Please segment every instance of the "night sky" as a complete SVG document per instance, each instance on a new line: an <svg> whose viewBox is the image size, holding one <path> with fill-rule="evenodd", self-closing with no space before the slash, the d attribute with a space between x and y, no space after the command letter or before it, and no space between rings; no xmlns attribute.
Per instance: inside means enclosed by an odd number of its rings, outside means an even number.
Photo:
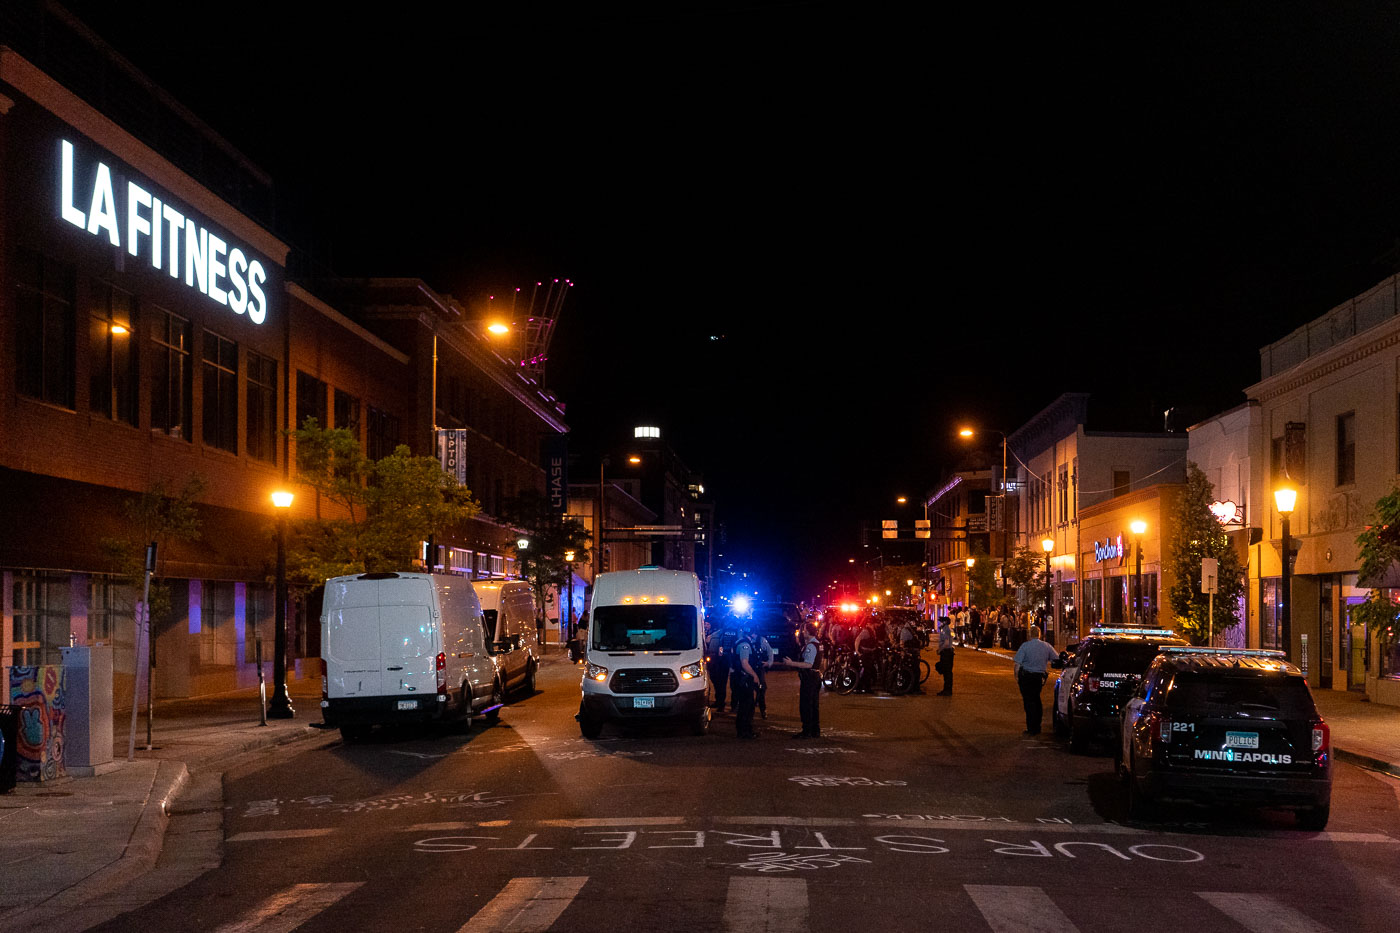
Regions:
<svg viewBox="0 0 1400 933"><path fill-rule="evenodd" d="M899 12L870 4L764 3L584 4L561 11L527 3L447 14L430 5L220 4L217 20L191 20L187 2L70 3L99 34L276 179L280 234L341 275L412 275L471 304L549 276L574 279L551 349L548 384L565 402L583 477L640 422L655 423L715 495L728 535L727 557L764 580L765 592L804 596L858 553L857 523L894 517L894 496L924 494L961 453L953 428L965 420L1011 431L1065 391L1091 391L1090 427L1156 429L1171 406L1178 429L1240 403L1258 375L1258 349L1395 272L1400 224L1400 24L1396 10L1346 4L1172 4L1126 14L1121 8Z"/></svg>

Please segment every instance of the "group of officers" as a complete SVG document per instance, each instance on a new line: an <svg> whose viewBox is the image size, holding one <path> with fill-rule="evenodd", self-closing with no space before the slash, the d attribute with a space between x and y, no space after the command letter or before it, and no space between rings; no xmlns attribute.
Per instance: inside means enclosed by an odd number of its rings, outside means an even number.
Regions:
<svg viewBox="0 0 1400 933"><path fill-rule="evenodd" d="M898 649L905 661L917 665L921 648L927 640L912 618L886 621L872 615L851 624L828 618L819 623L813 613L798 631L796 658L783 658L764 635L758 632L751 617L729 617L709 635L706 645L709 678L714 690L713 711L723 713L728 701L734 712L737 735L742 739L758 738L753 723L755 711L766 720L767 672L776 666L796 669L799 674L799 710L803 728L791 738L804 739L820 737L819 710L823 662L836 651L850 648L858 661L871 657L878 648ZM940 661L938 667L944 678L943 696L952 694L952 644L946 621L939 637ZM861 679L865 682L873 665L861 663Z"/></svg>

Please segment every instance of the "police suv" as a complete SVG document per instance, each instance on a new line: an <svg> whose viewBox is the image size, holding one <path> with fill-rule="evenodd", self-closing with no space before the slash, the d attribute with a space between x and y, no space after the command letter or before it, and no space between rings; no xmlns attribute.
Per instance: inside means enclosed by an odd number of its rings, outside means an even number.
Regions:
<svg viewBox="0 0 1400 933"><path fill-rule="evenodd" d="M1160 650L1166 646L1188 644L1172 630L1135 627L1095 627L1080 643L1055 684L1052 724L1057 735L1069 737L1072 751L1084 752L1093 738L1104 735L1116 740L1123 706Z"/></svg>
<svg viewBox="0 0 1400 933"><path fill-rule="evenodd" d="M1121 741L1117 753L1117 770L1127 786L1129 816L1140 817L1157 800L1180 799L1208 804L1227 803L1296 810L1298 825L1307 830L1323 830L1330 816L1331 772L1330 730L1318 712L1302 672L1278 651L1168 647L1155 659L1123 712Z"/></svg>

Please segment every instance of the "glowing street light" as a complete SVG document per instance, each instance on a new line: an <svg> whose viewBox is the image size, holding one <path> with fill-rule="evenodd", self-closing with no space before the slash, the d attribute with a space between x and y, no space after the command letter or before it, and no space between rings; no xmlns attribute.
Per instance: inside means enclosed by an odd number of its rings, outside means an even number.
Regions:
<svg viewBox="0 0 1400 933"><path fill-rule="evenodd" d="M1138 622L1143 623L1142 604L1142 584L1141 579L1142 557L1142 549L1141 538L1147 529L1147 523L1141 520L1136 520L1130 523L1130 529L1134 535L1135 557L1136 562L1135 577L1135 610Z"/></svg>
<svg viewBox="0 0 1400 933"><path fill-rule="evenodd" d="M1296 505L1297 490L1289 487L1281 487L1274 492L1275 502L1281 518L1282 552L1280 635L1281 645L1286 658L1291 654L1291 554L1290 517Z"/></svg>
<svg viewBox="0 0 1400 933"><path fill-rule="evenodd" d="M286 680L286 642L287 634L286 607L288 599L286 572L286 536L287 514L294 500L294 493L279 490L272 493L272 500L277 513L277 544L275 590L274 639L274 693L266 712L267 717L275 719L289 719L295 716L287 691Z"/></svg>

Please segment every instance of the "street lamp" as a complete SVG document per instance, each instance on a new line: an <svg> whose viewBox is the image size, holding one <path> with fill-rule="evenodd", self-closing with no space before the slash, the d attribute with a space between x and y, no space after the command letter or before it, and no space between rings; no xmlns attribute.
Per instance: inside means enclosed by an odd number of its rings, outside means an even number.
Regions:
<svg viewBox="0 0 1400 933"><path fill-rule="evenodd" d="M267 716L273 719L289 719L294 717L294 711L288 696L286 682L286 637L287 633L286 608L288 599L286 573L286 517L294 498L293 492L277 491L272 494L272 500L277 512L277 538L274 634L274 694L268 705Z"/></svg>
<svg viewBox="0 0 1400 933"><path fill-rule="evenodd" d="M1282 549L1282 564L1280 630L1280 639L1286 659L1291 653L1291 554L1290 517L1296 505L1297 489L1285 487L1275 491L1275 502L1281 517Z"/></svg>
<svg viewBox="0 0 1400 933"><path fill-rule="evenodd" d="M1007 478L1007 436L1004 432L993 429L988 429L1001 436L1002 458L1002 464L1000 482L1000 520L1003 534L1002 561L1006 560L1008 556L1008 519L1006 506ZM959 436L965 439L969 439L975 436L976 431L968 426L959 430ZM1003 563L1002 584L1002 593L1005 598L1007 591L1007 580Z"/></svg>
<svg viewBox="0 0 1400 933"><path fill-rule="evenodd" d="M1142 604L1142 582L1141 578L1142 562L1142 549L1141 538L1147 529L1147 525L1144 521L1138 520L1130 523L1130 528L1134 536L1135 558L1135 605L1136 621L1141 625L1143 621Z"/></svg>
<svg viewBox="0 0 1400 933"><path fill-rule="evenodd" d="M1047 536L1041 542L1045 557L1046 591L1045 607L1049 624L1053 625L1055 616L1052 598L1051 556L1055 547L1055 541Z"/></svg>

